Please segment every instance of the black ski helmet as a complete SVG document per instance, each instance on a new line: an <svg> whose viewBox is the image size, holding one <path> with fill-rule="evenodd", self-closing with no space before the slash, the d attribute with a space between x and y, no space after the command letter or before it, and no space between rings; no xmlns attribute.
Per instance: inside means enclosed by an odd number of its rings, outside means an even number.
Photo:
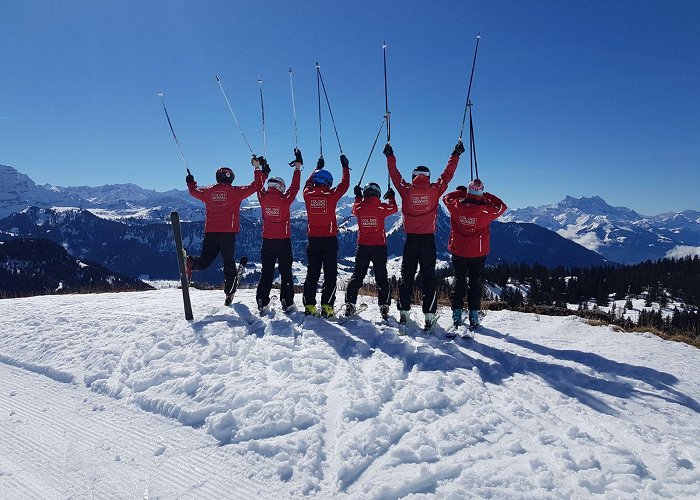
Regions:
<svg viewBox="0 0 700 500"><path fill-rule="evenodd" d="M371 183L366 184L363 190L363 197L365 198L373 196L380 197L381 195L381 190L379 185L373 182L369 182Z"/></svg>
<svg viewBox="0 0 700 500"><path fill-rule="evenodd" d="M234 180L235 176L231 168L225 167L220 167L216 172L216 179L217 183L232 184L233 180Z"/></svg>

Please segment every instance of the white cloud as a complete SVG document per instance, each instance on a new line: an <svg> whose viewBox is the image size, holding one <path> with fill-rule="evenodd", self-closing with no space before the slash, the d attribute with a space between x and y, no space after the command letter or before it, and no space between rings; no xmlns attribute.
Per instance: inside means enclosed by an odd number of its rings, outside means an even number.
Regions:
<svg viewBox="0 0 700 500"><path fill-rule="evenodd" d="M700 257L700 246L679 245L670 250L665 255L666 258L680 258L688 256L696 256Z"/></svg>
<svg viewBox="0 0 700 500"><path fill-rule="evenodd" d="M560 236L571 240L588 249L597 252L599 247L601 246L601 243L594 232L578 234L579 227L575 225L569 225L564 229L560 229L556 231Z"/></svg>

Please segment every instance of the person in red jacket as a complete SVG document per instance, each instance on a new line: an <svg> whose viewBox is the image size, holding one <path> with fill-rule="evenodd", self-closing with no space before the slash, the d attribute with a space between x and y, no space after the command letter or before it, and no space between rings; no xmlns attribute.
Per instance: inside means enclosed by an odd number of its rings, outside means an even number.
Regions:
<svg viewBox="0 0 700 500"><path fill-rule="evenodd" d="M461 187L442 198L450 214L451 227L448 250L452 255L452 261L455 275L451 301L453 319L455 327L462 325L462 311L466 292L469 313L468 317L471 328L479 324L479 311L481 307L482 289L482 276L486 260L490 250L490 223L504 213L507 208L506 204L496 196L484 191L482 180L474 179L467 188ZM468 293L466 285L468 276Z"/></svg>
<svg viewBox="0 0 700 500"><path fill-rule="evenodd" d="M368 183L363 190L359 185L354 188L355 200L352 211L358 222L358 242L356 251L355 266L352 276L348 284L346 294L345 315L350 316L355 313L358 292L367 273L370 263L372 263L378 290L378 302L383 319L387 319L390 301L390 293L387 269L387 252L385 222L386 217L398 211L393 190L389 189L385 196L389 203L380 202L381 190L377 183Z"/></svg>
<svg viewBox="0 0 700 500"><path fill-rule="evenodd" d="M345 155L341 153L340 158L342 169L342 178L337 187L332 188L333 179L331 173L324 169L324 158L320 157L316 168L307 181L304 188L303 195L305 202L308 220L308 244L307 248L308 266L307 275L304 284L303 300L305 307L305 314L317 315L318 311L316 307L316 291L322 267L324 275L324 281L321 299L321 315L325 317L333 316L337 276L337 253L338 249L336 211L337 202L347 191L349 187L349 161Z"/></svg>
<svg viewBox="0 0 700 500"><path fill-rule="evenodd" d="M254 182L246 186L231 186L235 176L232 170L227 167L221 167L216 172L217 184L205 187L199 187L191 174L186 177L186 181L190 195L204 202L206 211L203 243L200 256L188 256L186 260L187 277L191 280L192 270L203 270L209 267L221 252L224 266L224 291L226 295L225 305L230 305L235 291L237 272L235 257L235 249L236 235L240 229L239 215L241 202L262 187L264 181L270 170L264 158L254 158L251 163L255 166Z"/></svg>
<svg viewBox="0 0 700 500"><path fill-rule="evenodd" d="M261 208L263 230L261 256L262 271L256 294L259 311L262 315L266 311L270 301L270 296L275 270L275 263L277 262L281 280L280 301L283 311L289 312L294 309L294 295L292 269L293 258L292 249L290 219L290 207L297 195L300 188L301 169L303 162L300 150L295 149L294 171L291 184L288 190L283 179L279 177L273 177L268 180L267 189L261 188L257 193Z"/></svg>
<svg viewBox="0 0 700 500"><path fill-rule="evenodd" d="M436 255L435 237L437 213L440 197L447 189L457 167L461 153L465 150L460 140L455 147L444 170L436 182L430 183L430 170L424 166L418 166L413 171L412 182L406 182L397 169L395 156L391 145L387 143L383 151L386 157L390 177L402 200L402 212L406 240L403 249L398 307L400 314L400 323L405 324L409 315L416 272L419 265L422 279L422 310L425 316L425 329L429 330L436 321L435 314L437 308L435 275Z"/></svg>

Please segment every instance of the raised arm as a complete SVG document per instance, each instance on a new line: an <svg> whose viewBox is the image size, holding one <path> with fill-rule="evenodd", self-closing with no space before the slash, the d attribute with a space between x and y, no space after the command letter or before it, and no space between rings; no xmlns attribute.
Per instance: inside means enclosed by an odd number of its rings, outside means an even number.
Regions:
<svg viewBox="0 0 700 500"><path fill-rule="evenodd" d="M492 216L494 220L504 213L507 208L506 204L499 198L491 193L485 192L483 197L485 201L492 210Z"/></svg>

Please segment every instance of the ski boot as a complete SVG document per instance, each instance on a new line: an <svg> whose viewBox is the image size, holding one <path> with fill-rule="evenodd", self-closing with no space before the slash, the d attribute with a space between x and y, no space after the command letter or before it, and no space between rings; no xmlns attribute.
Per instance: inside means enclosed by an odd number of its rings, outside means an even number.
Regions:
<svg viewBox="0 0 700 500"><path fill-rule="evenodd" d="M400 315L399 324L402 325L406 325L409 317L409 311L400 310Z"/></svg>
<svg viewBox="0 0 700 500"><path fill-rule="evenodd" d="M479 326L480 323L479 312L478 310L470 310L469 313L469 325L470 329L474 329Z"/></svg>
<svg viewBox="0 0 700 500"><path fill-rule="evenodd" d="M285 300L281 300L281 306L282 310L285 314L289 314L294 312L296 311L296 307L293 301L289 304L287 304Z"/></svg>
<svg viewBox="0 0 700 500"><path fill-rule="evenodd" d="M231 306L234 295L235 294L226 294L225 299L224 305L227 306Z"/></svg>
<svg viewBox="0 0 700 500"><path fill-rule="evenodd" d="M321 316L325 318L329 318L333 316L334 315L334 311L333 306L332 306L328 304L322 304L321 312Z"/></svg>
<svg viewBox="0 0 700 500"><path fill-rule="evenodd" d="M462 309L453 309L452 312L453 325L456 329L457 328L463 325L463 313Z"/></svg>
<svg viewBox="0 0 700 500"><path fill-rule="evenodd" d="M424 333L429 333L433 326L437 321L436 315L433 313L425 313L425 316Z"/></svg>
<svg viewBox="0 0 700 500"><path fill-rule="evenodd" d="M318 316L318 311L315 304L309 304L305 305L305 310L304 312L306 316L312 315L313 316Z"/></svg>
<svg viewBox="0 0 700 500"><path fill-rule="evenodd" d="M261 317L266 315L270 310L270 303L268 302L267 304L263 305L263 301L264 300L260 299L257 301L258 305L258 310L259 314Z"/></svg>
<svg viewBox="0 0 700 500"><path fill-rule="evenodd" d="M344 316L349 317L356 313L356 308L355 304L350 303L346 303L345 305Z"/></svg>
<svg viewBox="0 0 700 500"><path fill-rule="evenodd" d="M388 320L389 314L389 306L387 305L383 305L381 306L380 307L380 312L381 316L384 321Z"/></svg>

